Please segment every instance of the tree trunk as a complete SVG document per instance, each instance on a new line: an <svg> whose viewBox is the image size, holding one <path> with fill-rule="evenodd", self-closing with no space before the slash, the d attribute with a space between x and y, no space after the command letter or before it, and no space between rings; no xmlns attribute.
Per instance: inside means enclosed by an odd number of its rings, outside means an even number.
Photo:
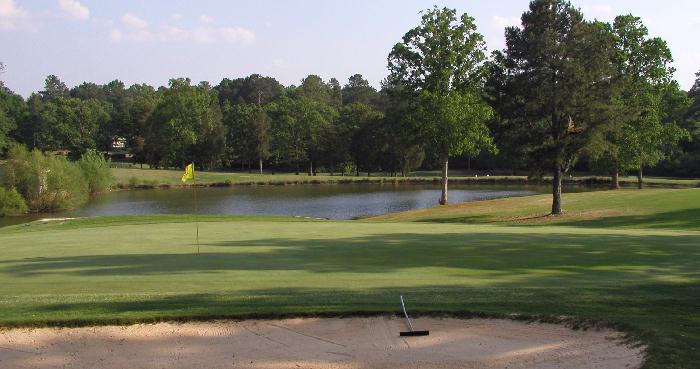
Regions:
<svg viewBox="0 0 700 369"><path fill-rule="evenodd" d="M616 168L612 174L611 183L611 189L616 190L620 189L619 180L619 170L617 169Z"/></svg>
<svg viewBox="0 0 700 369"><path fill-rule="evenodd" d="M554 215L558 215L562 213L561 206L561 192L562 174L561 170L557 164L553 170L552 189L553 198L551 214Z"/></svg>
<svg viewBox="0 0 700 369"><path fill-rule="evenodd" d="M640 164L637 177L638 179L638 189L643 189L643 166Z"/></svg>
<svg viewBox="0 0 700 369"><path fill-rule="evenodd" d="M262 158L259 158L259 172L261 176L263 173L263 162Z"/></svg>
<svg viewBox="0 0 700 369"><path fill-rule="evenodd" d="M448 203L448 158L442 158L442 168L441 191L441 196L439 202L440 205L447 205Z"/></svg>
<svg viewBox="0 0 700 369"><path fill-rule="evenodd" d="M309 168L308 175L311 176L313 175L313 162L311 161L309 161Z"/></svg>

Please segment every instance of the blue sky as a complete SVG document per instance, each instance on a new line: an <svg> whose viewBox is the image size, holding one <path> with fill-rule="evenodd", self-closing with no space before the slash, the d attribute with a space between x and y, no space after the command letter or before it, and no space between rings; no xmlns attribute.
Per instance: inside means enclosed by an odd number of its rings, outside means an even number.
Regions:
<svg viewBox="0 0 700 369"><path fill-rule="evenodd" d="M189 77L196 82L206 80L216 85L224 77L239 77L257 73L275 77L285 85L296 84L308 74L318 74L325 79L335 77L345 84L349 75L361 73L375 86L387 75L386 58L390 49L407 30L418 24L420 11L436 5L454 8L475 18L490 50L503 48L503 27L517 23L529 0L472 0L450 1L396 0L307 0L303 1L263 0L256 1L178 0L0 0L0 60L6 64L6 72L0 77L9 88L25 96L42 88L44 77L54 73L70 86L86 81L103 83L119 78L128 85L143 82L156 86L165 85L171 77ZM653 36L659 36L668 41L674 55L677 79L685 90L692 86L695 71L700 70L700 0L670 0L662 3L650 0L573 0L573 4L581 8L588 19L612 20L615 15L632 13L642 18Z"/></svg>

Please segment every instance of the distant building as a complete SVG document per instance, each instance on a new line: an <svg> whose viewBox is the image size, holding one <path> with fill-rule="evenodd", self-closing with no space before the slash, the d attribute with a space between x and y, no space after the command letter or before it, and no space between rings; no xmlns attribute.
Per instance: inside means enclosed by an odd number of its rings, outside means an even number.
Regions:
<svg viewBox="0 0 700 369"><path fill-rule="evenodd" d="M117 136L115 136L112 141L111 147L111 151L115 151L120 152L126 151L127 142L126 138Z"/></svg>

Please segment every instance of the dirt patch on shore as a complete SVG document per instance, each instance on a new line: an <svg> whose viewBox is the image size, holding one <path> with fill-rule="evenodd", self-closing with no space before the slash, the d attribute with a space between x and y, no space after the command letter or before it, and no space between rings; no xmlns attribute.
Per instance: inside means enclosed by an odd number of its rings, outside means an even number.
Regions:
<svg viewBox="0 0 700 369"><path fill-rule="evenodd" d="M560 325L520 322L507 320L418 318L413 322L416 329L429 329L431 335L423 337L399 337L399 332L407 329L402 319L391 317L337 318L262 320L143 324L120 326L69 328L12 329L0 331L0 368L7 368L204 368L312 368L316 369L379 368L639 368L643 362L643 348L631 348L622 342L623 334L609 330L573 330Z"/></svg>

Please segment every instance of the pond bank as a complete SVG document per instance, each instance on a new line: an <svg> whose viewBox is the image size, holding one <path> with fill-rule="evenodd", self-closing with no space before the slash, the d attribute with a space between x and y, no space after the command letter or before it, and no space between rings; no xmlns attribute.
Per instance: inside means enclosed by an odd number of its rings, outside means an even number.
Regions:
<svg viewBox="0 0 700 369"><path fill-rule="evenodd" d="M116 189L160 189L196 187L268 186L274 186L330 184L334 185L341 184L440 184L441 177L390 177L336 176L324 175L314 176L282 174L278 175L270 174L262 175L231 173L204 172L198 173L199 178L196 184L192 182L184 183L179 181L180 172L167 170L140 170L143 176L130 176L126 182L124 174L115 174L116 179L112 187ZM551 179L546 177L539 179L532 179L525 176L456 176L449 178L450 184L455 185L528 185L541 186L550 185ZM700 187L700 180L684 179L649 178L645 179L644 186L658 188L685 188ZM563 184L572 185L608 188L612 182L606 177L586 176L584 177L572 177L563 179ZM637 187L637 182L636 178L621 178L620 187Z"/></svg>

